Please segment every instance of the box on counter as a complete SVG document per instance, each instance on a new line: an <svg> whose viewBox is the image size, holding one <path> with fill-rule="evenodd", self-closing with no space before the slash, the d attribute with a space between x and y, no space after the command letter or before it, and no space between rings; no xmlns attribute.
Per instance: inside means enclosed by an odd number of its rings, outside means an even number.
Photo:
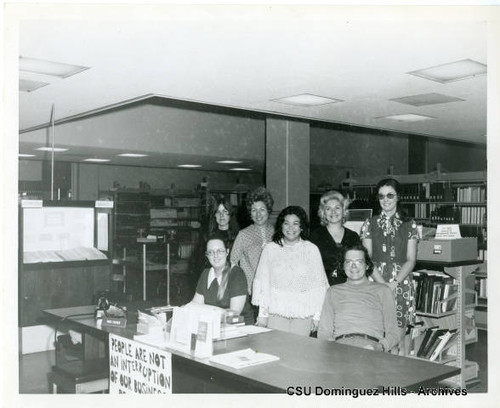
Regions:
<svg viewBox="0 0 500 408"><path fill-rule="evenodd" d="M431 239L418 241L417 261L430 261L453 262L476 260L478 256L477 247L477 237L472 237L470 238L464 238L444 240L445 239Z"/></svg>

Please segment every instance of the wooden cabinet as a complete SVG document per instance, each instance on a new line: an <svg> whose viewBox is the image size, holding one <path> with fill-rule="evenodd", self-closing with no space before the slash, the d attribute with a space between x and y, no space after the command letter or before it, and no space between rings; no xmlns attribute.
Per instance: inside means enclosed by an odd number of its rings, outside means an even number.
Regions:
<svg viewBox="0 0 500 408"><path fill-rule="evenodd" d="M110 290L110 266L108 261L96 261L92 262L67 262L59 264L35 265L26 265L20 272L19 323L21 327L31 326L41 324L42 311L48 309L77 306L92 304L95 293L102 290Z"/></svg>

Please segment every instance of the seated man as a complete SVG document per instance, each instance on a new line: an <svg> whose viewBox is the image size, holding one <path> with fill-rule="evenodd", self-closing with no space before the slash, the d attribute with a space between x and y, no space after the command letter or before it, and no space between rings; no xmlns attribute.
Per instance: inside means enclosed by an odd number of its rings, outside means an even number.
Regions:
<svg viewBox="0 0 500 408"><path fill-rule="evenodd" d="M394 295L388 286L370 281L367 276L373 272L373 264L365 247L360 244L346 248L344 255L344 261L343 268L348 280L342 284L332 286L328 289L322 309L318 332L318 338L370 349L382 351L389 351L398 344L400 335L397 325Z"/></svg>

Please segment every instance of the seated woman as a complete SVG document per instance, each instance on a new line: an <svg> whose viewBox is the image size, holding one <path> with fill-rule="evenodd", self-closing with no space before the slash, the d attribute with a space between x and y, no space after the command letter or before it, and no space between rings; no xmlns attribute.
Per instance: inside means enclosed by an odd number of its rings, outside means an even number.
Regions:
<svg viewBox="0 0 500 408"><path fill-rule="evenodd" d="M347 212L348 200L341 193L332 190L325 193L321 197L318 211L318 215L320 219L321 226L312 231L310 238L311 242L318 246L321 254L326 274L330 285L344 283L346 279L342 266L344 248L361 242L359 235L355 232L343 226Z"/></svg>
<svg viewBox="0 0 500 408"><path fill-rule="evenodd" d="M202 304L206 304L232 310L239 314L244 316L245 324L254 324L253 316L248 299L247 281L243 270L239 267L230 263L227 258L229 251L223 239L215 235L208 238L206 249L206 255L211 266L203 271L199 279L192 302Z"/></svg>
<svg viewBox="0 0 500 408"><path fill-rule="evenodd" d="M253 291L252 304L260 306L257 325L308 336L311 331L316 331L324 298L328 285L321 258L318 248L308 240L308 226L307 215L301 207L295 206L290 206L281 211L277 219L273 240L264 247L257 269L253 285Z"/></svg>
<svg viewBox="0 0 500 408"><path fill-rule="evenodd" d="M389 351L399 343L399 331L396 319L396 310L393 293L386 285L371 281L367 278L373 271L373 264L365 247L361 244L346 248L343 267L348 280L344 283L332 286L328 289L322 309L318 332L318 338L370 349L380 351Z"/></svg>

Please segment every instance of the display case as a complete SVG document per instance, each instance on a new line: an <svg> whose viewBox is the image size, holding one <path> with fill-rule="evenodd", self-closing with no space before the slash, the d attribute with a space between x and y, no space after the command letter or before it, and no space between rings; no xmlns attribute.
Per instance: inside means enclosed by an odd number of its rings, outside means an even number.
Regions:
<svg viewBox="0 0 500 408"><path fill-rule="evenodd" d="M42 310L51 308L77 306L92 303L95 292L109 289L112 252L112 213L113 201L58 201L22 200L19 213L19 327L33 326L41 323Z"/></svg>

